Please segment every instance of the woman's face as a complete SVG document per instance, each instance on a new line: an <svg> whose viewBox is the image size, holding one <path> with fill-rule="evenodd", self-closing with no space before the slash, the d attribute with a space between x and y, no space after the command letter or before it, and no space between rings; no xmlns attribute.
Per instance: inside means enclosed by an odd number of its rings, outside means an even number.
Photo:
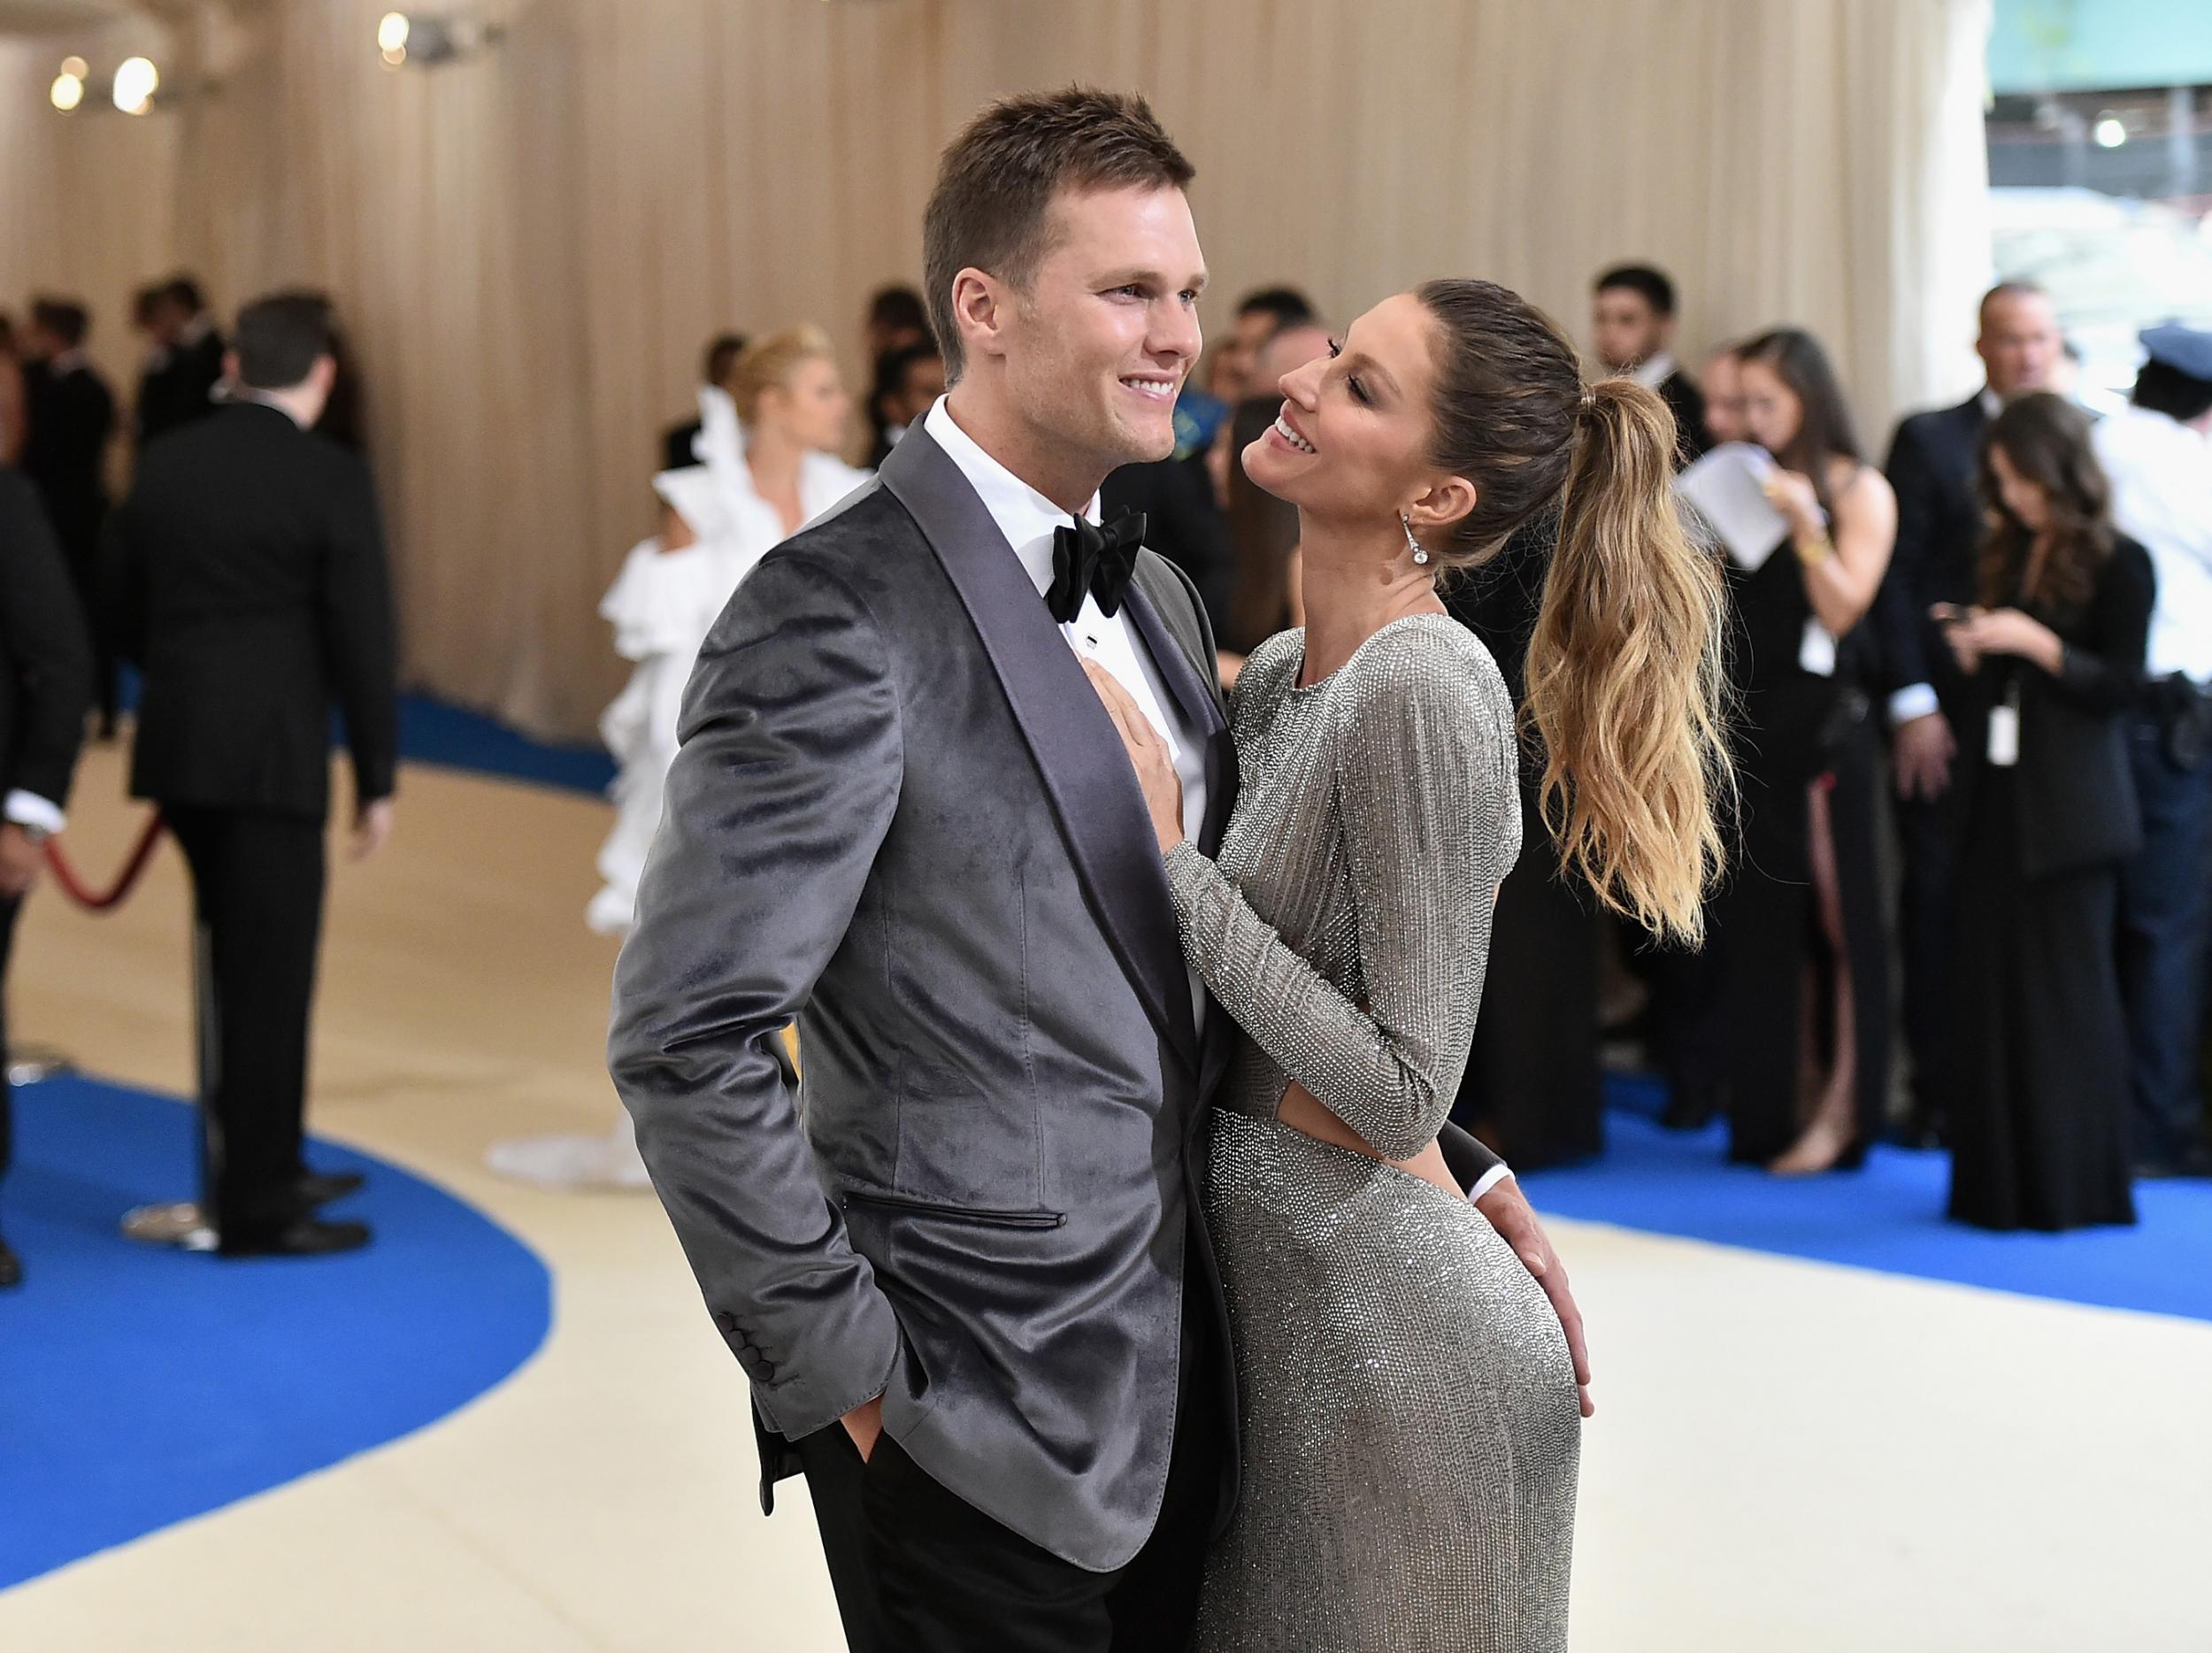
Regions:
<svg viewBox="0 0 2212 1653"><path fill-rule="evenodd" d="M1799 435L1804 421L1801 402L1770 364L1758 360L1743 361L1740 369L1744 419L1752 439L1777 457L1787 450Z"/></svg>
<svg viewBox="0 0 2212 1653"><path fill-rule="evenodd" d="M1706 398L1706 422L1709 434L1716 442L1742 442L1749 439L1741 380L1741 364L1732 352L1716 355L1707 365L1703 388Z"/></svg>
<svg viewBox="0 0 2212 1653"><path fill-rule="evenodd" d="M813 450L833 452L844 447L852 401L843 387L834 362L824 357L809 357L799 362L783 385L768 389L760 400L763 422L771 422L796 444Z"/></svg>
<svg viewBox="0 0 2212 1653"><path fill-rule="evenodd" d="M1245 473L1254 483L1318 520L1375 527L1437 496L1441 479L1427 457L1433 433L1435 319L1414 295L1402 294L1386 300L1355 321L1338 347L1283 377L1279 386L1285 401L1276 425L1244 451ZM1413 524L1417 534L1463 516L1474 501L1471 488L1456 481L1443 490L1448 502L1417 508ZM1433 545L1442 535L1433 532L1423 535Z"/></svg>
<svg viewBox="0 0 2212 1653"><path fill-rule="evenodd" d="M2043 533L2050 525L2052 515L2048 490L2024 476L2014 465L2002 447L1993 443L1989 452L1990 467L2004 510L2017 520L2030 534Z"/></svg>

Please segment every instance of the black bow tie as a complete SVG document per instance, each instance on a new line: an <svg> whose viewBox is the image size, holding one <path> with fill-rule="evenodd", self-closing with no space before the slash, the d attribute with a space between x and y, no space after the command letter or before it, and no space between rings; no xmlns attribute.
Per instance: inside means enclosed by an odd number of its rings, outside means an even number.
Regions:
<svg viewBox="0 0 2212 1653"><path fill-rule="evenodd" d="M1054 579L1045 598L1056 621L1064 624L1076 620L1087 593L1094 597L1102 613L1110 619L1118 612L1132 577L1143 541L1147 519L1142 514L1126 511L1102 527L1078 517L1069 525L1056 527L1054 535Z"/></svg>

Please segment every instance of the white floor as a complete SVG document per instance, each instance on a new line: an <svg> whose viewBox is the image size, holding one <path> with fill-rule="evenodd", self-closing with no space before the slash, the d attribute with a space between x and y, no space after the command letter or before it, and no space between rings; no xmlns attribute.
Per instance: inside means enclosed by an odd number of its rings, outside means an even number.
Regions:
<svg viewBox="0 0 2212 1653"><path fill-rule="evenodd" d="M419 1435L0 1595L0 1650L50 1653L147 1647L165 1653L801 1652L841 1646L803 1492L793 1483L772 1521L759 1516L743 1388L650 1196L553 1196L497 1182L480 1167L487 1142L520 1131L597 1128L612 1106L596 1064L611 950L580 924L604 810L588 800L428 771L411 771L391 859L337 873L318 1058L317 1127L431 1175L503 1221L546 1257L558 1285L555 1330L541 1355L505 1385ZM2212 1326L2022 1299L1586 1225L1557 1226L1592 1329L1601 1412L1587 1427L1575 1603L1577 1653L1959 1652L2202 1653L2212 1641ZM42 897L19 944L14 1011L21 1038L62 1045L116 1078L181 1090L188 1070L180 867L165 853L150 886L116 918L94 920ZM96 869L119 855L130 822L112 754L88 762L71 842Z"/></svg>

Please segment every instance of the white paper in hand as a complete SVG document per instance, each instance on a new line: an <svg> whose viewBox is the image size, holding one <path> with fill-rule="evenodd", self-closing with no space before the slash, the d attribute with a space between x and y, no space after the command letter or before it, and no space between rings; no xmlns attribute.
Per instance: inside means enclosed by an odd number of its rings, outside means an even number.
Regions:
<svg viewBox="0 0 2212 1653"><path fill-rule="evenodd" d="M1736 564L1754 573L1790 537L1789 522L1766 497L1763 485L1776 468L1766 450L1750 443L1731 442L1713 449L1677 477L1677 492Z"/></svg>

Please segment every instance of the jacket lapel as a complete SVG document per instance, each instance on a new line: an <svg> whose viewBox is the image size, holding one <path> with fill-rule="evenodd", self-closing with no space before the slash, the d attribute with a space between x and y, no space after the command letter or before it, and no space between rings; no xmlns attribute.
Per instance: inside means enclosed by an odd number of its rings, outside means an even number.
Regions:
<svg viewBox="0 0 2212 1653"><path fill-rule="evenodd" d="M1185 965L1165 875L1142 795L1111 721L997 526L957 466L922 428L914 428L895 448L879 472L884 485L913 515L968 611L1041 775L1059 828L1099 926L1164 1041L1196 1072L1199 1056Z"/></svg>

